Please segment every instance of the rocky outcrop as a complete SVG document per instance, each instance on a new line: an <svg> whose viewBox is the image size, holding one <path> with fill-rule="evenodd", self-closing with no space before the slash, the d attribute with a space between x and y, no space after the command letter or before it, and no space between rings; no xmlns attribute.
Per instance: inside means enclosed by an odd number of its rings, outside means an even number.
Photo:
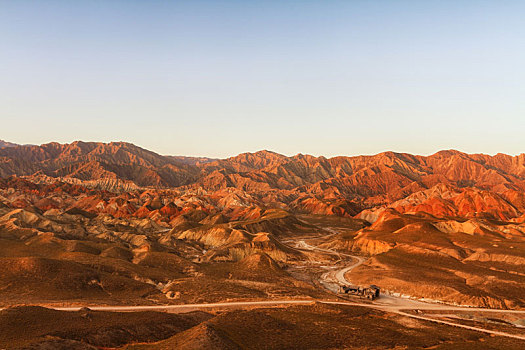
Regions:
<svg viewBox="0 0 525 350"><path fill-rule="evenodd" d="M162 156L125 142L95 143L77 141L70 144L51 143L38 146L17 146L0 148L0 177L14 175L31 177L31 182L50 183L55 179L96 189L115 191L133 191L145 186L190 188L199 191L222 192L222 206L247 205L244 194L254 195L263 202L281 205L300 212L328 215L353 216L364 210L380 206L394 208L403 213L425 212L440 217L479 217L508 220L525 215L525 156L467 154L456 151L442 151L427 157L391 152L368 156L326 158L300 154L290 157L267 151L244 153L238 156L219 160ZM362 214L372 220L377 216L372 211ZM238 191L226 194L230 188Z"/></svg>

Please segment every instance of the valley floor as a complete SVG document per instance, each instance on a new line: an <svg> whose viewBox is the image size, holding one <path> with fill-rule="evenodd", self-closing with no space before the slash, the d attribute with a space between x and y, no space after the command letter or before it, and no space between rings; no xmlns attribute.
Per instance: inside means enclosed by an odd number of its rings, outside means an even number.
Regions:
<svg viewBox="0 0 525 350"><path fill-rule="evenodd" d="M336 294L338 286L351 284L348 278L353 270L363 264L368 258L316 246L337 233L332 227L327 235L305 235L282 241L305 253L310 259L297 261L286 268L291 275L310 282L318 291L305 298L299 294L284 298L255 296L230 302L179 303L170 305L99 305L77 301L75 306L56 306L60 302L39 303L41 307L22 306L0 310L0 320L4 331L0 339L0 346L19 348L54 348L89 349L93 347L137 349L196 349L204 347L221 349L244 348L291 348L376 348L407 347L449 349L503 349L525 347L525 332L518 326L525 318L525 311L453 306L441 303L433 303L387 295L373 301ZM54 321L46 327L32 327L23 335L19 333L22 325L47 319L51 314ZM137 326L142 317L160 317L160 324L153 322L148 326ZM100 321L101 325L93 328L92 323L109 315L110 311L112 321ZM77 318L79 324L65 326L60 322ZM87 319L91 325L86 329L80 329ZM324 334L315 336L320 326ZM253 327L257 328L257 337L253 337ZM179 315L172 320L170 314ZM312 322L319 326L313 329Z"/></svg>

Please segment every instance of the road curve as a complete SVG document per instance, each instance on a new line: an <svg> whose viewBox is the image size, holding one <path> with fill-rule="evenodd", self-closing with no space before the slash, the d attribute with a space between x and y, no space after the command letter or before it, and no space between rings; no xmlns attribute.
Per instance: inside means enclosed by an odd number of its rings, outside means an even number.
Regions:
<svg viewBox="0 0 525 350"><path fill-rule="evenodd" d="M424 316L411 314L404 311L409 309L426 310L459 311L477 311L501 313L510 313L525 314L525 311L519 310L514 310L492 309L455 306L451 306L444 304L431 303L408 299L386 295L382 295L380 299L370 304L366 303L318 301L325 304L350 305L359 306L377 309L387 312L391 312L408 317L461 328L477 331L489 334L525 340L525 336L490 330L478 327L469 326ZM338 256L339 258L342 256L350 257L356 261L351 265L345 267L339 270L325 273L320 278L327 282L332 276L338 283L345 285L352 285L352 283L346 279L345 275L350 271L363 263L365 259L361 257L334 251L330 249L325 249L314 246L307 243L303 240L298 242L298 249L315 250Z"/></svg>
<svg viewBox="0 0 525 350"><path fill-rule="evenodd" d="M334 305L357 306L365 307L398 314L407 317L470 330L521 340L525 340L525 335L519 335L459 324L443 320L408 313L404 310L415 309L422 310L477 311L501 313L518 313L525 314L525 311L519 310L511 310L476 308L455 306L423 302L389 296L382 296L378 301L371 303L364 303L348 301L319 300L315 299L287 300L244 301L217 303L183 304L179 305L150 305L128 306L92 306L58 307L51 305L41 305L47 308L62 311L77 311L84 307L88 307L92 310L100 311L123 312L153 311L186 312L196 309L223 308L238 307L268 306L289 305L308 305L317 302L324 304ZM340 258L342 256L350 257L356 261L351 265L339 270L330 272L340 284L352 284L345 278L345 274L363 263L365 259L361 257L343 253L336 252L332 250L319 248L308 244L304 241L299 241L296 248L308 250L316 250L330 254L336 255ZM328 274L324 274L324 279ZM0 308L0 311L5 309Z"/></svg>
<svg viewBox="0 0 525 350"><path fill-rule="evenodd" d="M337 271L334 275L335 278L341 283L347 285L351 284L345 277L346 273L350 271L363 263L365 260L364 258L356 256L351 256L357 261L351 265Z"/></svg>

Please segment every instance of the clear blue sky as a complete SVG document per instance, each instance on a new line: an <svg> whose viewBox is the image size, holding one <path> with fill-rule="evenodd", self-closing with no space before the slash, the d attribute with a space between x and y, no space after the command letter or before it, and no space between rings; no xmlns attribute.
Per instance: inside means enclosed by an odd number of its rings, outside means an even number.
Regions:
<svg viewBox="0 0 525 350"><path fill-rule="evenodd" d="M470 152L519 154L525 151L525 1L519 1L224 1L49 1L0 0L0 139L21 143L88 141L128 141L163 154L197 155L221 157L264 148L291 155L299 152L325 156L367 154L389 150L423 154L452 148Z"/></svg>

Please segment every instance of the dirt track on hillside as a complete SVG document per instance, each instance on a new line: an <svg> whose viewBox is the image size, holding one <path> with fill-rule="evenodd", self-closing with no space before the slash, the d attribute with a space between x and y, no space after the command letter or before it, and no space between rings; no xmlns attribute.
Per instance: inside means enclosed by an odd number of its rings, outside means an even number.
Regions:
<svg viewBox="0 0 525 350"><path fill-rule="evenodd" d="M212 308L221 309L262 307L292 305L305 305L317 302L325 304L365 307L398 314L407 317L481 332L506 337L525 340L525 335L513 334L455 323L415 314L408 313L409 310L478 311L500 313L517 313L525 315L525 311L452 306L444 304L423 302L421 301L387 295L382 295L379 299L368 303L347 300L343 301L309 299L293 300L236 301L238 302L165 305L114 306L100 305L70 306L40 305L48 308L63 311L77 311L84 307L99 311L127 312L146 311L162 311L180 313ZM363 257L338 252L328 249L319 248L301 240L296 243L296 249L314 251L337 256L341 261L343 257L351 259L351 263L340 269L327 272L321 275L321 281L333 284L351 285L352 283L345 278L346 274L366 261Z"/></svg>

